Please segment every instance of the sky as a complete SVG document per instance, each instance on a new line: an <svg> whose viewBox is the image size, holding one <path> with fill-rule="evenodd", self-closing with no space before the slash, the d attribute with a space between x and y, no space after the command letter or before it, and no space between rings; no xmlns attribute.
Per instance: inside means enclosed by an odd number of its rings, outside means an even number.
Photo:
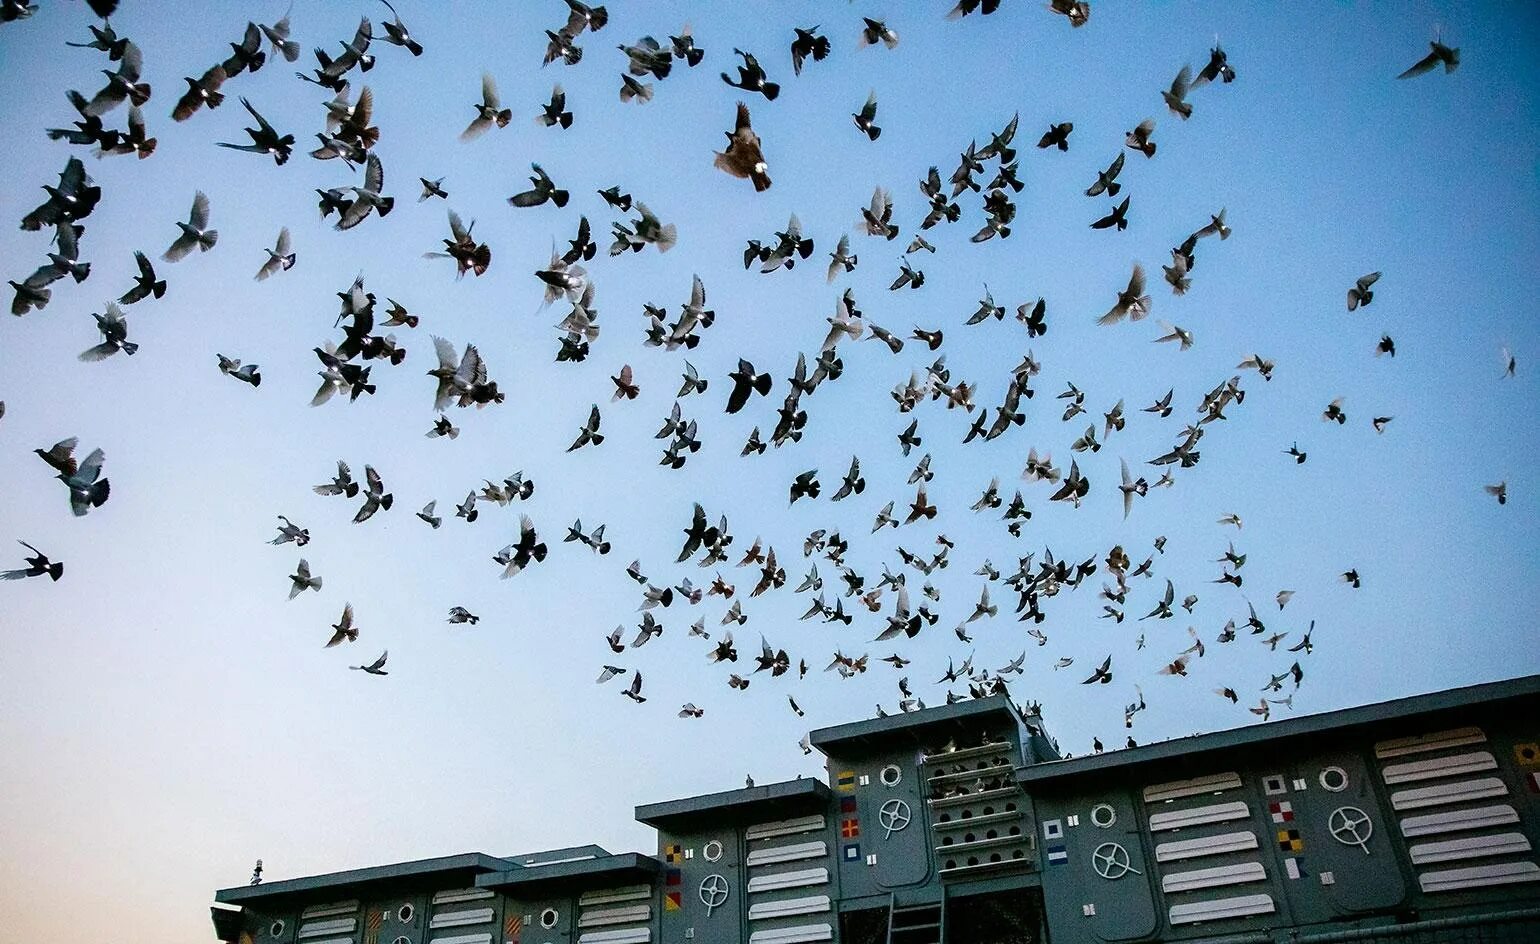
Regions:
<svg viewBox="0 0 1540 944"><path fill-rule="evenodd" d="M391 214L342 233L317 216L315 190L358 182L338 161L270 159L214 146L246 140L239 95L310 147L329 94L293 77L383 4L297 1L291 18L305 57L230 80L224 107L172 123L173 100L256 18L272 23L283 6L124 1L112 25L143 48L154 156L98 158L42 134L70 120L65 89L97 90L106 55L62 45L88 39L85 4L44 0L33 19L0 25L0 123L10 142L0 217L19 221L75 153L104 192L81 243L89 279L56 283L49 308L0 322L0 540L25 539L67 566L64 579L0 583L0 913L16 937L207 941L213 889L244 883L259 856L274 879L471 850L503 855L587 842L652 852L653 834L632 820L633 805L823 772L795 743L805 730L896 710L901 676L928 705L944 702L947 660L996 670L1026 651L1012 697L1040 702L1048 728L1068 753L1247 725L1266 680L1299 658L1306 678L1282 714L1316 712L1540 670L1529 594L1540 582L1534 302L1525 288L1540 281L1539 14L1510 4L1136 5L1097 2L1084 29L1023 0L953 22L945 4L616 2L577 66L539 64L563 4L397 3L425 55L377 43L371 86ZM731 523L733 564L757 537L776 549L788 586L749 601L735 636L749 661L761 635L812 668L734 691L686 628L702 615L714 640L726 602L655 610L667 630L641 650L612 654L602 639L618 623L633 637L640 589L624 573L634 558L655 584L709 583L714 570L673 563L694 502ZM845 374L809 396L803 441L740 459L752 426L768 435L798 352L814 355L845 287L871 320L892 330L943 329L946 366L992 409L1027 349L1043 364L1024 425L989 443L959 444L973 416L932 403L900 416L888 392L938 356L913 340L896 356L867 340L841 345ZM899 645L872 642L893 602L844 626L802 621L803 538L818 527L841 532L870 588L902 546L928 555L939 531L955 542L950 567L933 575L941 622ZM964 193L962 222L930 229L922 289L887 290L925 208L916 184L933 163L947 179L970 140L983 141L1019 113L1019 209L1011 237L973 245L981 197ZM361 273L368 289L421 315L421 327L394 329L406 363L373 368L378 395L311 408L318 344L336 338L337 295ZM583 364L554 363L563 302L544 309L536 272L582 216L589 218L601 253L589 266L603 331ZM1008 587L990 585L1000 615L951 633L977 601L985 558L1005 572L1043 554L1100 565L1081 588L1044 601L1046 646L1026 636ZM450 413L459 439L432 439L432 335L479 346L508 402ZM1247 396L1203 437L1200 463L1121 513L1118 458L1146 477L1209 390L1238 373ZM659 82L650 104L620 103L621 44L688 24L707 57ZM135 248L150 254L170 291L126 310L138 354L82 364L75 355L98 340L91 314L131 285ZM105 451L112 499L80 519L34 450L70 436ZM690 354L643 346L643 302L678 310L699 273L718 319ZM679 231L678 246L610 259L607 185L633 194ZM775 185L763 194L711 166L739 99L748 102ZM396 506L356 526L353 502L313 494L340 459L379 470ZM656 464L685 356L712 385L680 405L705 444L678 472ZM743 241L772 238L794 212L817 248L795 271L745 271ZM461 213L494 253L487 275L455 280L452 262L421 257L447 235L446 208ZM1239 78L1192 91L1193 117L1181 122L1159 98L1183 63L1201 67L1217 37ZM1174 245L1224 207L1234 235L1200 242L1191 292L1176 298L1158 276ZM911 501L910 470L931 453L936 521L869 534L878 507ZM218 246L172 265L158 261L199 188L209 195ZM1032 447L1092 480L1078 510L1019 476ZM537 482L530 502L450 519L465 491L521 470ZM1118 544L1154 574L1132 579L1123 624L1100 619L1106 553ZM964 327L986 286L1002 306L1047 299L1049 333L1033 340L1012 320ZM1151 273L1152 317L1136 324L1096 325L1138 261ZM1088 228L1112 203L1082 192L1120 151L1130 224L1124 233ZM532 515L550 557L507 581L490 557L517 537L520 512ZM734 46L752 51L784 90L774 103L723 85ZM4 277L20 280L45 260L49 236L0 225ZM495 74L511 124L463 144L484 69ZM772 394L725 416L728 376L741 356L776 379ZM567 209L509 207L534 161L573 195ZM1017 539L994 512L968 510L993 476L1033 511ZM891 243L856 231L875 186L891 190L902 237ZM1460 70L1396 81L1439 31L1463 52ZM1070 453L1070 443L1121 398L1130 418L1096 455ZM832 56L791 74L792 27L819 24ZM282 225L292 229L298 264L262 284L251 279ZM1283 644L1214 640L1251 602ZM1200 599L1191 614L1141 622L1169 580ZM606 662L644 674L643 705L593 680ZM884 18L902 37L897 49L857 47L862 15ZM576 117L568 131L533 123L557 81ZM559 540L576 517L614 542L608 557ZM1190 643L1189 625L1209 647L1182 679L1157 672ZM594 402L602 408L604 444L565 452ZM221 375L216 352L262 365L260 389ZM1345 290L1366 272L1383 271L1371 306L1349 314ZM360 641L322 649L345 602L356 608ZM289 602L287 577L303 555L325 586ZM827 254L846 232L857 269L826 285ZM871 657L867 672L846 680L823 670L834 650ZM855 454L868 489L839 505L828 501ZM872 89L883 136L871 143L850 121ZM1229 541L1247 557L1242 588L1216 583ZM1124 131L1155 118L1154 158L1123 149ZM309 546L270 545L280 513L311 530ZM1074 122L1068 153L1032 147L1050 123ZM824 494L787 507L788 484L813 468ZM1191 351L1155 343L1160 318L1194 332ZM634 367L640 398L609 403L621 364ZM1074 382L1089 414L1064 423L1057 394ZM444 177L449 199L417 203L418 177ZM1277 361L1272 381L1234 367L1251 353ZM906 458L895 437L914 418L924 442ZM435 532L412 514L431 498L447 520ZM388 677L348 671L389 649ZM758 571L721 567L743 598ZM1148 706L1125 731L1122 708L1141 691ZM1080 683L1110 653L1112 684ZM1172 388L1171 418L1139 412ZM1285 654L1314 620L1313 654ZM482 617L475 627L445 622L456 604ZM839 593L836 567L819 560L829 602ZM877 660L895 650L914 661L900 672ZM1395 358L1373 356L1381 334L1395 338ZM1481 488L1501 480L1510 497L1502 507ZM1348 424L1320 419L1341 396Z"/></svg>

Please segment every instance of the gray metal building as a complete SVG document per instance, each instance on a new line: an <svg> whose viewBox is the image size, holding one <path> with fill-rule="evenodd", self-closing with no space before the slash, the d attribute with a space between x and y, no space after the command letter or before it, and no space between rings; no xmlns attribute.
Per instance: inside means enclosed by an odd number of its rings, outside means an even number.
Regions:
<svg viewBox="0 0 1540 944"><path fill-rule="evenodd" d="M473 853L219 890L212 916L219 939L234 944L788 944L829 941L847 944L1098 944L1163 941L1251 944L1362 942L1540 942L1540 676L1531 676L1081 758L1061 759L1038 714L1027 714L1000 696L815 730L810 741L827 759L828 781L798 780L639 806L635 817L657 830L657 854L613 854L592 845L507 857Z"/></svg>

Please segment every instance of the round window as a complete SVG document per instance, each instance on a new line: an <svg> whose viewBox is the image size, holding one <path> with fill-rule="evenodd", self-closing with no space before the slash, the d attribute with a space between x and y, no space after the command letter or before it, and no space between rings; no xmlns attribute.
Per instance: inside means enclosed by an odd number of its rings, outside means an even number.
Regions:
<svg viewBox="0 0 1540 944"><path fill-rule="evenodd" d="M1342 792L1348 787L1348 776L1346 771L1338 766L1331 766L1323 769L1318 776L1318 781L1322 788L1331 792Z"/></svg>
<svg viewBox="0 0 1540 944"><path fill-rule="evenodd" d="M393 944L411 944L410 939L404 936L399 936L394 940Z"/></svg>
<svg viewBox="0 0 1540 944"><path fill-rule="evenodd" d="M1090 814L1090 818L1093 824L1101 828L1109 828L1115 824L1117 818L1115 809L1110 804L1102 803L1092 807Z"/></svg>
<svg viewBox="0 0 1540 944"><path fill-rule="evenodd" d="M398 921L402 923L410 923L415 915L415 911L413 907L410 903L405 903L400 906L397 912Z"/></svg>
<svg viewBox="0 0 1540 944"><path fill-rule="evenodd" d="M539 921L542 928L547 929L554 928L559 919L559 914L557 910L553 908L547 908L540 913Z"/></svg>
<svg viewBox="0 0 1540 944"><path fill-rule="evenodd" d="M721 842L716 840L711 840L705 844L702 851L704 858L708 861L715 862L721 859L723 854L723 846Z"/></svg>
<svg viewBox="0 0 1540 944"><path fill-rule="evenodd" d="M886 786L893 787L899 784L902 778L902 770L896 765L890 764L882 769L879 776L880 781Z"/></svg>
<svg viewBox="0 0 1540 944"><path fill-rule="evenodd" d="M276 938L281 937L284 933L286 926L282 920L276 920L270 925L269 932L271 937Z"/></svg>

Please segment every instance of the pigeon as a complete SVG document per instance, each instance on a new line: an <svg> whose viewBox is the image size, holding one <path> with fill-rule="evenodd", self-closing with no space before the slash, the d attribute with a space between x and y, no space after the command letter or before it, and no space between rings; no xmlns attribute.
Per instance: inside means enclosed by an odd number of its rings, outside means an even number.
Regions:
<svg viewBox="0 0 1540 944"><path fill-rule="evenodd" d="M64 563L52 561L47 556L25 541L18 541L23 547L32 552L33 556L24 558L28 566L23 569L0 571L0 580L15 580L46 575L55 583L62 577L64 570Z"/></svg>
<svg viewBox="0 0 1540 944"><path fill-rule="evenodd" d="M247 98L243 97L239 100L259 126L255 129L245 129L253 142L248 145L241 145L219 142L217 146L253 153L271 155L279 167L285 164L291 156L295 139L292 134L279 135L269 123L251 104Z"/></svg>
<svg viewBox="0 0 1540 944"><path fill-rule="evenodd" d="M369 674L382 676L390 674L383 668L388 658L388 650L386 650L373 662L367 665L350 666L351 669L362 670Z"/></svg>
<svg viewBox="0 0 1540 944"><path fill-rule="evenodd" d="M1089 0L1050 0L1049 5L1050 12L1065 16L1073 27L1077 28L1085 25L1089 17L1090 5Z"/></svg>
<svg viewBox="0 0 1540 944"><path fill-rule="evenodd" d="M628 687L622 691L622 694L639 704L646 701L646 697L641 695L642 683L642 677L639 671L635 671L632 680Z"/></svg>
<svg viewBox="0 0 1540 944"><path fill-rule="evenodd" d="M1228 64L1226 52L1217 43L1211 50L1209 62L1200 71L1193 83L1194 88L1205 84L1219 78L1227 84L1233 81L1236 76L1235 70Z"/></svg>
<svg viewBox="0 0 1540 944"><path fill-rule="evenodd" d="M737 369L728 375L735 385L727 401L726 412L730 414L736 413L746 405L751 394L756 393L762 396L767 395L771 389L772 379L768 373L757 373L752 363L740 358Z"/></svg>
<svg viewBox="0 0 1540 944"><path fill-rule="evenodd" d="M1433 70L1442 64L1446 75L1456 70L1460 62L1458 47L1448 47L1436 39L1430 42L1430 52L1396 77L1400 80L1424 74Z"/></svg>
<svg viewBox="0 0 1540 944"><path fill-rule="evenodd" d="M267 250L268 260L260 267L254 278L258 281L263 281L280 271L287 271L293 267L297 257L292 249L290 232L288 227L282 227L277 238L275 249Z"/></svg>
<svg viewBox="0 0 1540 944"><path fill-rule="evenodd" d="M1121 172L1124 165L1125 156L1121 151L1105 171L1098 171L1097 181L1085 191L1086 196L1093 197L1104 193L1110 197L1115 197L1122 187L1117 178Z"/></svg>
<svg viewBox="0 0 1540 944"><path fill-rule="evenodd" d="M152 91L151 85L140 81L142 69L142 52L132 41L122 40L121 55L112 58L119 62L118 71L100 70L107 78L107 85L92 97L83 110L83 114L99 118L128 100L134 106L143 106L150 98Z"/></svg>
<svg viewBox="0 0 1540 944"><path fill-rule="evenodd" d="M379 475L371 465L365 465L365 474L367 489L364 493L364 501L353 519L353 523L361 523L368 520L380 509L389 510L393 503L393 494L383 492L383 483Z"/></svg>
<svg viewBox="0 0 1540 944"><path fill-rule="evenodd" d="M461 141L468 141L481 136L495 124L499 128L506 127L511 120L512 114L511 109L501 108L496 82L490 73L482 73L482 102L475 106L477 115L460 135Z"/></svg>
<svg viewBox="0 0 1540 944"><path fill-rule="evenodd" d="M1051 125L1038 141L1037 145L1038 149L1046 149L1050 147L1056 147L1062 152L1067 152L1069 135L1073 130L1073 122L1063 122Z"/></svg>
<svg viewBox="0 0 1540 944"><path fill-rule="evenodd" d="M875 124L875 120L878 107L874 89L869 94L860 111L852 115L856 127L866 135L870 141L875 141L880 137L882 129Z"/></svg>
<svg viewBox="0 0 1540 944"><path fill-rule="evenodd" d="M439 197L447 200L449 194L442 186L445 178L441 177L433 180L425 178L419 178L423 189L418 202L422 202L432 197Z"/></svg>
<svg viewBox="0 0 1540 944"><path fill-rule="evenodd" d="M382 195L384 179L383 167L377 153L370 152L367 158L363 186L345 188L354 195L354 199L342 210L335 228L340 231L351 229L367 218L371 211L377 210L380 217L387 216L394 206L394 198Z"/></svg>
<svg viewBox="0 0 1540 944"><path fill-rule="evenodd" d="M1170 110L1184 120L1190 118L1192 111L1192 105L1184 100L1192 86L1192 73L1190 65L1184 65L1173 80L1168 90L1162 91L1162 97Z"/></svg>
<svg viewBox="0 0 1540 944"><path fill-rule="evenodd" d="M1505 480L1493 485L1484 485L1483 490L1488 494L1494 497L1499 505L1505 505L1507 501L1508 495L1507 484Z"/></svg>
<svg viewBox="0 0 1540 944"><path fill-rule="evenodd" d="M238 381L246 383L254 387L259 387L261 383L261 375L259 365L255 364L243 364L239 359L229 358L221 354L216 354L218 367L222 373Z"/></svg>
<svg viewBox="0 0 1540 944"><path fill-rule="evenodd" d="M138 345L127 340L128 326L124 314L117 304L109 302L106 307L105 314L92 314L103 338L101 343L87 349L78 355L79 360L87 362L100 361L120 351L128 355L133 355L138 349Z"/></svg>
<svg viewBox="0 0 1540 944"><path fill-rule="evenodd" d="M818 25L808 29L794 28L796 37L791 47L791 52L794 74L800 76L806 59L810 57L816 62L825 60L831 49L829 38L817 35Z"/></svg>
<svg viewBox="0 0 1540 944"><path fill-rule="evenodd" d="M78 517L86 515L91 508L103 505L110 496L110 480L101 477L101 468L105 459L103 449L97 448L77 464L72 455L77 440L71 438L56 444L49 451L33 450L42 458L58 471L57 478L65 484L68 490L72 513Z"/></svg>
<svg viewBox="0 0 1540 944"><path fill-rule="evenodd" d="M406 48L415 58L423 54L423 47L412 36L392 4L387 0L382 0L390 10L394 18L393 22L382 24L386 32L383 41Z"/></svg>
<svg viewBox="0 0 1540 944"><path fill-rule="evenodd" d="M539 164L531 164L531 168L535 171L535 175L528 178L532 184L532 189L518 193L507 199L512 206L525 208L537 206L549 202L560 208L565 207L569 199L568 191L558 188Z"/></svg>
<svg viewBox="0 0 1540 944"><path fill-rule="evenodd" d="M1110 654L1101 664L1090 677L1084 680L1083 684L1091 684L1095 683L1104 684L1108 684L1112 681L1111 662L1111 658Z"/></svg>
<svg viewBox="0 0 1540 944"><path fill-rule="evenodd" d="M1152 157L1156 151L1156 144L1150 139L1155 127L1154 119L1146 119L1125 135L1125 144L1129 149L1138 150L1148 158Z"/></svg>
<svg viewBox="0 0 1540 944"><path fill-rule="evenodd" d="M696 45L689 25L687 23L683 28L680 35L669 37L673 55L677 58L686 62L687 66L692 68L700 64L704 60L705 51Z"/></svg>
<svg viewBox="0 0 1540 944"><path fill-rule="evenodd" d="M178 222L181 233L162 256L163 260L170 262L180 261L196 247L201 252L206 252L215 246L219 235L217 230L208 228L210 209L208 197L200 189L195 194L187 223Z"/></svg>
<svg viewBox="0 0 1540 944"><path fill-rule="evenodd" d="M1360 277L1355 284L1347 293L1347 307L1350 312L1355 310L1361 306L1368 306L1372 301L1375 293L1370 289L1380 277L1381 273L1377 271Z"/></svg>
<svg viewBox="0 0 1540 944"><path fill-rule="evenodd" d="M880 42L889 49L895 48L899 43L899 36L883 22L863 17L864 24L861 35L859 45L863 47L873 45Z"/></svg>
<svg viewBox="0 0 1540 944"><path fill-rule="evenodd" d="M290 33L290 23L287 13L284 17L271 26L259 24L259 28L273 47L275 52L281 55L290 63L297 61L301 53L301 49L298 43L289 39Z"/></svg>
<svg viewBox="0 0 1540 944"><path fill-rule="evenodd" d="M768 77L753 55L735 47L734 51L744 62L738 66L739 78L735 81L726 73L721 73L722 80L730 86L749 92L758 92L764 95L767 100L774 101L779 94L780 86L776 83L768 81Z"/></svg>
<svg viewBox="0 0 1540 944"><path fill-rule="evenodd" d="M599 430L601 422L601 417L597 404L592 404L590 413L586 422L580 429L577 437L566 451L571 452L588 444L598 445L603 443L605 437Z"/></svg>
<svg viewBox="0 0 1540 944"><path fill-rule="evenodd" d="M38 232L42 227L82 220L91 214L101 197L101 188L93 183L84 170L84 166L78 158L71 157L62 172L57 186L43 186L50 199L27 214L21 221L21 230Z"/></svg>
<svg viewBox="0 0 1540 944"><path fill-rule="evenodd" d="M1149 313L1150 296L1143 294L1145 286L1145 276L1142 267L1136 263L1133 267L1132 272L1127 288L1119 292L1117 302L1107 313L1098 319L1098 324L1107 325L1116 323L1127 317L1135 321L1143 319Z"/></svg>
<svg viewBox="0 0 1540 944"><path fill-rule="evenodd" d="M342 611L342 619L331 625L331 637L322 648L330 648L343 642L359 642L359 627L353 624L353 604L343 604Z"/></svg>
<svg viewBox="0 0 1540 944"><path fill-rule="evenodd" d="M297 567L296 573L289 576L292 583L288 599L292 600L306 589L320 591L322 587L322 578L318 576L312 576L308 563L305 559L301 559ZM345 616L345 621L351 621L351 609Z"/></svg>
<svg viewBox="0 0 1540 944"><path fill-rule="evenodd" d="M436 500L428 502L416 515L419 519L423 521L435 530L439 529L442 524L442 518L434 514L436 504Z"/></svg>
<svg viewBox="0 0 1540 944"><path fill-rule="evenodd" d="M178 101L172 113L173 119L178 122L184 122L206 105L210 109L219 107L224 102L224 95L219 90L228 77L223 63L209 68L200 78L184 77L189 89Z"/></svg>
<svg viewBox="0 0 1540 944"><path fill-rule="evenodd" d="M561 85L557 83L553 88L550 100L547 104L543 106L542 113L535 119L538 123L548 127L559 126L564 129L570 128L573 121L573 113L566 109L566 95Z"/></svg>
<svg viewBox="0 0 1540 944"><path fill-rule="evenodd" d="M1125 230L1128 225L1126 217L1131 198L1126 196L1121 203L1114 207L1111 212L1090 224L1091 228L1100 229L1115 228L1119 231Z"/></svg>
<svg viewBox="0 0 1540 944"><path fill-rule="evenodd" d="M726 133L728 144L724 152L716 153L714 162L716 167L735 177L750 179L757 193L770 188L772 182L767 173L767 165L761 149L760 137L752 130L749 110L744 102L739 102L737 106L735 131Z"/></svg>

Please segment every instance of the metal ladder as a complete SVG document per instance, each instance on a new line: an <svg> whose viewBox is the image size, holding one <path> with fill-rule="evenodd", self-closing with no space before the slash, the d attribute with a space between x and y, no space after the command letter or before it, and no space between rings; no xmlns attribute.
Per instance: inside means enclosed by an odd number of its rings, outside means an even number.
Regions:
<svg viewBox="0 0 1540 944"><path fill-rule="evenodd" d="M939 902L902 906L896 903L896 897L890 893L890 907L887 944L942 944L945 940L945 897Z"/></svg>

